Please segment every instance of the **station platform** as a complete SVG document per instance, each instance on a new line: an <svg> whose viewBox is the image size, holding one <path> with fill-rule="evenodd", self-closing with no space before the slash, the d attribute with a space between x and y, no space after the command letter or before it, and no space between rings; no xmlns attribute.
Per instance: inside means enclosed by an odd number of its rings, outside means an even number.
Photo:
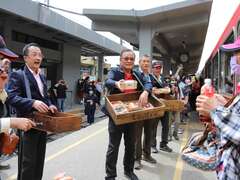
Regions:
<svg viewBox="0 0 240 180"><path fill-rule="evenodd" d="M100 120L92 125L75 132L66 135L53 141L47 143L47 149L43 180L52 180L54 176L60 172L65 172L69 175L73 176L76 180L103 180L105 175L105 158L108 142L108 130L107 132L108 117ZM190 121L185 125L180 126L184 129L184 133L180 135L180 140L178 141L174 140L168 143L173 150L172 154L160 151L156 154L151 154L157 160L157 164L152 164L142 161L143 167L141 170L135 170L140 180L212 180L216 179L215 172L206 172L198 170L186 164L181 160L180 153L181 148L185 145L188 137L194 132L198 131L202 128L199 123ZM17 156L5 161L11 165L11 169L2 171L1 172L2 179L7 180L12 180L16 179L17 167ZM117 168L118 174L117 180L124 180L128 179L123 175L123 159L124 149L123 138L122 140L119 155ZM161 131L161 123L159 123L158 137L158 143L159 143Z"/></svg>

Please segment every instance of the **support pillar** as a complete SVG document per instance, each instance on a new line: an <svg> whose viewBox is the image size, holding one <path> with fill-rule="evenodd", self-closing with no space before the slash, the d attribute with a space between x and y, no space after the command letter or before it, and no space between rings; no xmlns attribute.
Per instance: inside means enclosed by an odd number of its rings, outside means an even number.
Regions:
<svg viewBox="0 0 240 180"><path fill-rule="evenodd" d="M164 58L163 61L163 73L164 75L168 75L171 73L169 73L171 69L171 62L169 58Z"/></svg>
<svg viewBox="0 0 240 180"><path fill-rule="evenodd" d="M99 79L102 81L103 81L103 76L104 62L104 56L103 55L99 56L98 57L98 72L97 70L98 74L97 74Z"/></svg>
<svg viewBox="0 0 240 180"><path fill-rule="evenodd" d="M150 56L151 58L152 56L152 30L150 25L148 24L140 24L139 33L139 54L140 58L144 55L146 54Z"/></svg>

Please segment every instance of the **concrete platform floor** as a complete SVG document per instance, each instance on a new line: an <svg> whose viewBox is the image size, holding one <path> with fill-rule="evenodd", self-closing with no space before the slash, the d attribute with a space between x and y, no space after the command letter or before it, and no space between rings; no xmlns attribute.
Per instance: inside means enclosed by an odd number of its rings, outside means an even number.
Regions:
<svg viewBox="0 0 240 180"><path fill-rule="evenodd" d="M65 172L75 178L75 180L103 180L105 175L105 156L108 143L107 118L106 118L92 125L57 139L48 143L46 157L43 180L52 180L52 177L60 172ZM188 136L202 128L200 124L195 122L190 122L186 125L180 127L184 128L184 133L180 137L179 141L174 140L169 142L169 146L174 149L172 153L161 152L151 155L157 160L157 164L152 164L142 161L143 167L141 170L135 170L140 180L214 180L216 177L214 172L204 172L196 169L186 164L182 161L179 153L182 146L184 146ZM3 180L11 180L16 179L17 167L17 158L13 157L6 162L11 164L11 170L0 171ZM119 154L117 169L118 167L118 176L117 180L124 180L126 179L123 174L123 164L122 166L124 149L123 140L122 141ZM160 139L161 123L159 123L158 140L158 144Z"/></svg>

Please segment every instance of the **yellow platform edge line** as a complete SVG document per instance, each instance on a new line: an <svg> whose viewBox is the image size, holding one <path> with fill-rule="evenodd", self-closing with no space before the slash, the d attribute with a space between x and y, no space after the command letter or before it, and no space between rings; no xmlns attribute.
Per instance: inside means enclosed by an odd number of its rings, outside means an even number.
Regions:
<svg viewBox="0 0 240 180"><path fill-rule="evenodd" d="M176 163L174 177L173 175L173 180L181 180L182 178L182 172L184 163L183 162L181 158L181 151L186 144L187 140L188 140L189 128L189 123L188 123L183 135L181 146L180 145L179 155Z"/></svg>
<svg viewBox="0 0 240 180"><path fill-rule="evenodd" d="M94 137L99 134L103 132L107 129L107 127L103 127L105 128L102 128L88 136L82 139L81 139L78 141L65 147L65 148L59 151L54 154L49 156L45 159L45 163L46 163L51 160L52 160L57 157L68 151L81 144ZM15 180L17 177L17 173L13 175L12 175L7 178L7 180Z"/></svg>

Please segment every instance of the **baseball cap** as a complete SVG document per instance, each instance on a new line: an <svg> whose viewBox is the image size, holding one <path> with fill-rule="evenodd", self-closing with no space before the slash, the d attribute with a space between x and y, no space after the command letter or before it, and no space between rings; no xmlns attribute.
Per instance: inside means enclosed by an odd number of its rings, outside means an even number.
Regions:
<svg viewBox="0 0 240 180"><path fill-rule="evenodd" d="M2 36L0 34L0 54L2 54L2 55L7 57L11 59L15 59L18 58L18 55L17 55L13 52L7 48L6 44Z"/></svg>
<svg viewBox="0 0 240 180"><path fill-rule="evenodd" d="M221 50L226 52L230 52L239 51L240 49L240 36L239 36L234 43L231 43L223 45L220 47Z"/></svg>
<svg viewBox="0 0 240 180"><path fill-rule="evenodd" d="M163 63L164 62L160 61L154 60L152 63L152 67L154 68L158 67L162 67Z"/></svg>

